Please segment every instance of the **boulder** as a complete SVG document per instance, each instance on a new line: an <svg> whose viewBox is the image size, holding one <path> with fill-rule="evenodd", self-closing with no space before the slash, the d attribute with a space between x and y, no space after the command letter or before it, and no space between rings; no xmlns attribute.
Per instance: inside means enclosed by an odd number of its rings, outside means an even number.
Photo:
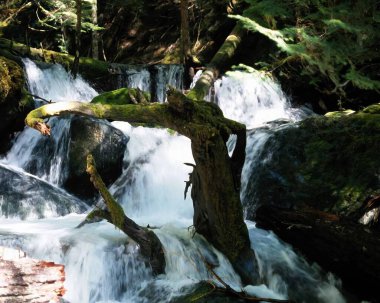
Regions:
<svg viewBox="0 0 380 303"><path fill-rule="evenodd" d="M0 217L11 218L19 218L23 219L32 218L40 218L62 216L73 212L77 213L81 213L87 210L87 206L81 201L62 190L44 181L26 173L20 172L6 166L0 164Z"/></svg>
<svg viewBox="0 0 380 303"><path fill-rule="evenodd" d="M361 111L347 115L339 114L328 117L312 117L294 125L284 126L273 132L265 130L267 138L255 160L250 163L249 178L243 199L248 219L256 221L259 227L272 230L281 238L295 247L310 260L318 262L324 269L334 272L342 279L344 288L357 294L361 300L373 300L378 297L377 287L380 282L379 252L380 238L379 226L380 202L380 115L376 105Z"/></svg>
<svg viewBox="0 0 380 303"><path fill-rule="evenodd" d="M282 128L270 134L257 158L251 164L248 183L243 202L250 220L255 217L255 210L261 205L272 205L283 208L296 208L305 205L327 212L357 220L366 213L365 202L380 194L380 159L379 155L380 145L380 114L371 114L363 112L360 112L346 116L328 118L324 117L312 117L297 124Z"/></svg>
<svg viewBox="0 0 380 303"><path fill-rule="evenodd" d="M300 251L310 260L317 262L325 269L333 272L342 279L344 289L354 294L363 302L378 302L378 286L380 282L380 232L352 221L346 218L319 211L315 209L307 208L292 210L282 209L273 206L265 205L258 209L256 216L257 227L273 230L281 238Z"/></svg>
<svg viewBox="0 0 380 303"><path fill-rule="evenodd" d="M10 138L15 131L21 131L24 127L24 120L28 112L34 108L34 101L26 92L24 87L25 83L24 73L22 67L15 62L4 57L0 57L0 137L0 153L4 153L10 146Z"/></svg>
<svg viewBox="0 0 380 303"><path fill-rule="evenodd" d="M71 121L69 136L68 158L67 169L67 178L63 185L70 192L83 199L92 199L97 193L91 182L86 170L86 157L90 152L94 157L99 173L102 177L106 185L108 185L115 181L120 175L122 171L124 153L129 139L119 130L115 128L107 122L90 118L79 117L75 116Z"/></svg>
<svg viewBox="0 0 380 303"><path fill-rule="evenodd" d="M4 247L0 247L0 302L13 303L21 303L32 302L36 303L55 302L63 302L62 297L65 292L64 285L65 277L64 266L52 262L36 260L26 257L25 253L19 250Z"/></svg>

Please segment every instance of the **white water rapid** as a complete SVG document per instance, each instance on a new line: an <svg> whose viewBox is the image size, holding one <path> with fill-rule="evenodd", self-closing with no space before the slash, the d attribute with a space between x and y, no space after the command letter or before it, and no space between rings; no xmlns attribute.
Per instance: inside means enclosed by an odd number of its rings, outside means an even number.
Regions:
<svg viewBox="0 0 380 303"><path fill-rule="evenodd" d="M165 129L147 129L140 127L133 127L127 123L115 121L111 124L130 138L123 160L123 172L110 188L129 216L141 225L151 225L164 246L166 261L166 274L153 278L150 269L140 260L138 247L125 235L106 222L89 224L79 229L74 228L85 218L85 214L70 214L56 218L31 219L22 221L18 218L0 218L0 244L20 248L33 257L64 264L66 273L66 290L65 299L72 303L141 303L167 302L185 292L199 281L212 279L199 256L199 251L216 266L215 271L225 282L240 290L241 282L226 258L213 248L199 235L193 236L191 228L193 211L191 198L183 199L184 184L191 169L183 163L193 161L189 140ZM282 299L290 297L298 302L342 303L346 301L339 290L339 283L330 275L326 275L315 265L310 265L287 245L280 241L273 233L257 229L253 222L247 222L251 241L257 255L262 284L244 287L247 292L258 296ZM303 112L291 108L280 87L271 80L254 74L236 72L224 77L215 84L216 99L227 117L241 121L251 128L265 125L265 131L274 126L265 122L279 119L295 121L302 118ZM59 191L60 179L64 173L65 149L67 138L64 122L58 121L53 127L52 139L60 142L42 141L35 130L26 129L17 138L11 150L5 158L1 160L0 167L10 165L21 174L34 160L34 174L50 183ZM30 61L24 61L30 91L41 97L58 101L77 100L89 100L97 93L81 79L73 80L60 65L42 70ZM262 127L248 137L247 157L242 183L247 182L247 173L266 137ZM133 75L135 85L146 84L147 73L136 71ZM55 150L53 159L45 160L43 149L53 144ZM159 84L158 91L165 91L166 82ZM171 78L170 83L183 83L178 79ZM37 145L42 146L42 151L35 151ZM0 200L2 195L0 185Z"/></svg>

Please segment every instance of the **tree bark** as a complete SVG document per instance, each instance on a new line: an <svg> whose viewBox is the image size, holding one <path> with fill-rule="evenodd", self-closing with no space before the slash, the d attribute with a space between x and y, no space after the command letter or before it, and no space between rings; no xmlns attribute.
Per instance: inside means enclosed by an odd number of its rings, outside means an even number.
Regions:
<svg viewBox="0 0 380 303"><path fill-rule="evenodd" d="M76 24L75 45L75 56L72 68L71 71L75 78L77 74L79 67L80 50L81 44L81 30L82 24L81 26L82 10L82 5L81 0L77 0L75 1L76 5L76 13L77 17Z"/></svg>
<svg viewBox="0 0 380 303"><path fill-rule="evenodd" d="M185 65L190 55L190 45L189 28L188 11L188 7L189 5L188 0L181 0L180 6L181 16L181 63Z"/></svg>
<svg viewBox="0 0 380 303"><path fill-rule="evenodd" d="M99 58L99 35L97 30L93 30L92 33L92 58L98 60ZM97 15L98 11L97 6L97 0L93 0L92 7L92 22L94 26L97 26L98 24L98 19Z"/></svg>

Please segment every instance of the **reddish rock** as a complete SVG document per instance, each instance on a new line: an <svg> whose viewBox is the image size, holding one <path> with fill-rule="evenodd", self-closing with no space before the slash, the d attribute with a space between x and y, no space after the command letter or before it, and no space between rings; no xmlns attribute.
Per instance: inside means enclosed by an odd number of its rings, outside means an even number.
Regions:
<svg viewBox="0 0 380 303"><path fill-rule="evenodd" d="M19 250L2 247L0 247L0 303L22 303L26 302L41 303L45 303L62 302L62 297L65 292L64 285L65 277L64 266L50 262L28 258L25 253Z"/></svg>

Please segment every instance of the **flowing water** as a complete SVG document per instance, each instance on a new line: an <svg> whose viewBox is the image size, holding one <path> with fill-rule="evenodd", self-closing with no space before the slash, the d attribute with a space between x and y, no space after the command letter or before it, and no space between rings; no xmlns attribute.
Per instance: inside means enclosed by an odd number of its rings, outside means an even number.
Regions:
<svg viewBox="0 0 380 303"><path fill-rule="evenodd" d="M191 198L183 199L184 181L188 180L190 169L184 162L193 162L189 140L165 129L148 129L140 127L133 127L127 123L115 121L111 124L130 138L124 157L123 172L110 188L129 216L141 225L150 225L163 244L167 264L165 274L154 278L150 270L139 257L139 248L122 233L106 222L90 224L78 229L74 228L84 219L85 214L71 214L64 216L46 213L44 219L37 219L32 216L26 220L0 218L0 244L20 248L30 256L65 264L67 292L65 298L71 303L104 302L166 302L183 293L185 289L199 281L212 279L200 258L199 253L216 265L215 271L225 282L238 289L242 286L240 280L225 257L213 248L199 235L194 236L191 229L193 211ZM316 265L310 265L287 245L280 241L273 233L256 228L253 222L247 222L252 246L256 251L262 284L244 287L248 293L266 297L295 299L299 302L346 302L339 290L339 282L332 275L323 273ZM227 117L241 121L254 130L248 132L247 156L242 179L244 199L244 187L257 153L262 152L261 147L272 130L285 121L296 121L306 115L305 111L293 109L279 87L271 79L254 74L232 73L215 83L215 98ZM35 130L26 129L18 137L9 153L0 163L6 169L10 168L29 176L24 170L30 170L32 166L37 180L49 183L60 192L60 177L65 174L64 164L66 156L67 134L65 119L54 120L52 140L43 141ZM74 100L90 100L96 93L89 85L80 79L73 80L59 65L42 70L30 61L24 61L30 90L41 97L58 101ZM146 84L147 73L134 69L133 74L134 80L129 79L129 86ZM167 82L181 86L180 73L158 83L159 91L164 92ZM54 149L52 159L44 159L45 149ZM276 119L277 123L265 124ZM0 192L0 199L7 197Z"/></svg>

